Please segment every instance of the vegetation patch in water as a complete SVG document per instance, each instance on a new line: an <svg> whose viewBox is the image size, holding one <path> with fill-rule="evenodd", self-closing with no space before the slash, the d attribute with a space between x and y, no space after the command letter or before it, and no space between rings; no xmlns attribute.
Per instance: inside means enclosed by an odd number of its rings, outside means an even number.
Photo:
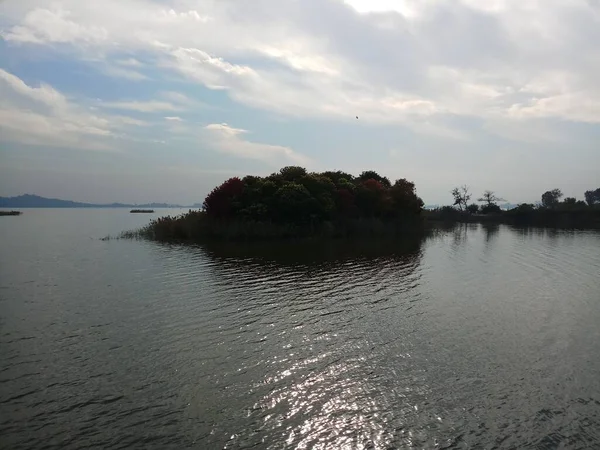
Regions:
<svg viewBox="0 0 600 450"><path fill-rule="evenodd" d="M0 211L0 216L17 216L22 215L22 212L18 211Z"/></svg>
<svg viewBox="0 0 600 450"><path fill-rule="evenodd" d="M267 177L248 176L241 178L231 178L216 188L205 198L202 211L193 211L174 217L168 216L154 220L146 227L131 233L131 237L142 237L159 240L192 241L207 239L234 240L249 240L324 237L344 237L395 236L422 230L423 224L421 216L423 201L417 196L414 183L402 178L393 183L387 178L373 171L366 171L356 177L341 171L309 173L302 167L289 166Z"/></svg>

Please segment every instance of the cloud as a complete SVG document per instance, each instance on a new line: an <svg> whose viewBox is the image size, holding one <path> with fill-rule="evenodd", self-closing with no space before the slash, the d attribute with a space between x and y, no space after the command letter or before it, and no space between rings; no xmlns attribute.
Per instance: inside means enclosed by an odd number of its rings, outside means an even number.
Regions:
<svg viewBox="0 0 600 450"><path fill-rule="evenodd" d="M23 43L75 43L79 42L88 44L93 43L99 43L108 39L108 32L105 28L98 26L81 25L75 20L71 20L72 12L61 9L50 10L42 8L38 8L27 13L21 25L13 26L11 30L2 34L5 40Z"/></svg>
<svg viewBox="0 0 600 450"><path fill-rule="evenodd" d="M128 127L145 125L144 122L128 117L96 114L89 109L72 102L65 96L47 84L42 84L38 87L29 86L18 77L0 68L0 128L4 139L34 145L57 146L103 150L111 149L111 140L123 137L121 132Z"/></svg>
<svg viewBox="0 0 600 450"><path fill-rule="evenodd" d="M4 5L5 26L1 35L10 44L66 46L83 55L90 53L105 55L113 74L134 80L146 76L136 70L143 66L138 59L123 59L122 55L143 54L153 67L172 72L210 89L223 91L238 103L281 115L321 120L350 121L358 114L362 124L403 125L418 133L463 138L474 130L449 130L448 119L456 117L476 118L491 122L509 119L523 122L543 118L592 123L600 122L600 89L597 84L600 66L595 43L600 41L600 10L596 3L584 0L491 0L485 3L474 0L304 0L258 0L254 2L220 2L197 0L155 2L150 0L88 2L60 0L48 5L44 2L32 0L25 5L16 2Z"/></svg>
<svg viewBox="0 0 600 450"><path fill-rule="evenodd" d="M116 60L115 63L124 66L129 67L133 67L137 68L145 66L141 62L134 58L128 58L126 59Z"/></svg>
<svg viewBox="0 0 600 450"><path fill-rule="evenodd" d="M204 134L207 139L218 151L247 159L252 159L259 160L273 166L278 166L289 163L304 165L311 163L310 159L302 155L287 147L253 142L244 139L244 135L249 131L232 127L225 123L220 124L210 124L204 127Z"/></svg>
<svg viewBox="0 0 600 450"><path fill-rule="evenodd" d="M181 118L176 116L168 116L164 118L164 119L168 121L182 122L185 121Z"/></svg>
<svg viewBox="0 0 600 450"><path fill-rule="evenodd" d="M181 107L168 102L160 101L121 101L119 102L106 102L102 103L103 107L111 109L118 109L134 111L145 113L149 113L169 111L179 111L183 109Z"/></svg>
<svg viewBox="0 0 600 450"><path fill-rule="evenodd" d="M102 72L107 75L112 77L121 78L133 81L141 81L149 79L147 76L137 71L121 67L113 66L107 66Z"/></svg>

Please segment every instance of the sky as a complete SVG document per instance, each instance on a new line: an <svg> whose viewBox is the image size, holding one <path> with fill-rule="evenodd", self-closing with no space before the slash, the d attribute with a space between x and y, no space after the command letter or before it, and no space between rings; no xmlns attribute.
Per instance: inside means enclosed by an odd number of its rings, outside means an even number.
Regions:
<svg viewBox="0 0 600 450"><path fill-rule="evenodd" d="M342 170L355 174L372 169L392 179L411 179L426 204L450 204L452 187L468 184L475 199L488 188L512 203L537 201L544 191L560 187L565 195L582 199L584 191L600 187L600 0L101 0L0 0L0 196L35 194L86 202L144 202L199 203L213 187L232 176L267 175L287 165L301 165L311 171Z"/></svg>

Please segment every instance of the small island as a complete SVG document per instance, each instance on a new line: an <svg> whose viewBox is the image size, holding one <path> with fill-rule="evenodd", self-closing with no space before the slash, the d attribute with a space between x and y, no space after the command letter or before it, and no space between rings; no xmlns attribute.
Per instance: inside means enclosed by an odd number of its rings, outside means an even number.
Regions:
<svg viewBox="0 0 600 450"><path fill-rule="evenodd" d="M416 192L415 184L405 179L399 179L392 183L388 178L370 170L356 176L342 171L310 172L301 167L289 166L266 177L252 176L230 178L210 192L204 201L200 210L190 210L183 215L158 218L142 229L121 234L127 238L144 238L161 241L256 241L272 239L404 237L414 235L422 235L441 224L464 222L471 223L490 223L526 226L568 228L600 228L600 188L585 192L585 202L568 197L561 201L563 194L559 189L545 192L539 204L520 204L508 210L503 209L497 204L502 200L493 191L486 191L478 200L482 205L470 202L472 196L466 185L450 191L455 201L453 206L425 210L423 202Z"/></svg>
<svg viewBox="0 0 600 450"><path fill-rule="evenodd" d="M0 211L0 216L18 216L22 214L22 212L18 211Z"/></svg>
<svg viewBox="0 0 600 450"><path fill-rule="evenodd" d="M155 211L151 209L133 209L129 212L132 213L154 213Z"/></svg>
<svg viewBox="0 0 600 450"><path fill-rule="evenodd" d="M210 192L204 201L202 210L192 210L180 216L159 218L140 230L124 235L130 237L142 237L164 241L249 240L324 237L364 237L397 236L423 232L422 216L423 202L416 193L415 184L403 178L393 182L373 171L365 171L358 176L340 171L330 171L319 173L310 173L302 167L288 166L266 177L250 176L230 178Z"/></svg>

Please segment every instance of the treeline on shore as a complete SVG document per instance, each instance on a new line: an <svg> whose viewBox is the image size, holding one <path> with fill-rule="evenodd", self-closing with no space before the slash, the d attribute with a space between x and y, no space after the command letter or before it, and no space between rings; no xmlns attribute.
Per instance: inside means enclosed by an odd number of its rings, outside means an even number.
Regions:
<svg viewBox="0 0 600 450"><path fill-rule="evenodd" d="M303 167L289 166L266 177L251 176L231 178L211 191L204 201L202 209L174 217L168 216L151 221L149 225L135 232L125 233L125 238L135 236L168 241L187 241L208 239L231 240L249 240L279 238L318 237L359 237L398 236L423 232L430 225L439 222L490 222L540 226L581 227L600 227L600 189L586 192L586 202L568 198L561 201L562 193L557 189L544 193L540 205L524 204L505 212L497 204L503 200L488 190L478 200L482 205L470 202L472 196L467 186L456 188L451 192L454 199L454 205L427 211L423 210L424 203L417 194L414 183L402 178L394 182L374 171L366 171L357 176L341 171L328 171L320 173L309 173Z"/></svg>
<svg viewBox="0 0 600 450"><path fill-rule="evenodd" d="M566 228L600 228L600 188L584 192L585 201L569 197L563 199L563 192L559 189L553 189L542 194L540 203L535 204L523 203L514 208L503 211L497 203L505 200L496 195L493 191L487 191L477 200L483 204L470 203L472 196L467 186L456 187L451 191L454 201L453 206L446 206L425 212L425 216L429 221L499 223L526 226L555 227Z"/></svg>

